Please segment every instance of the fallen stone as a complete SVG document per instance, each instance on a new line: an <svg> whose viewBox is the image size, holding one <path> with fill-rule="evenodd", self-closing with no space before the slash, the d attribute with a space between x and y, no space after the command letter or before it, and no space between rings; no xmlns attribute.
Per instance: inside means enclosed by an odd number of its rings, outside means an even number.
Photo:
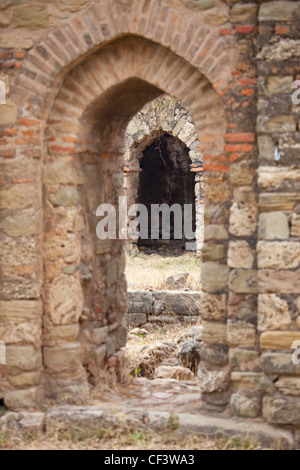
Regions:
<svg viewBox="0 0 300 470"><path fill-rule="evenodd" d="M189 273L180 273L168 277L166 280L167 289L172 290L179 290L184 288L186 284L187 279L189 275Z"/></svg>
<svg viewBox="0 0 300 470"><path fill-rule="evenodd" d="M170 378L178 380L191 380L195 379L195 375L193 373L188 367L174 366L176 367L160 365L162 366L157 367L155 371L155 377L160 378Z"/></svg>

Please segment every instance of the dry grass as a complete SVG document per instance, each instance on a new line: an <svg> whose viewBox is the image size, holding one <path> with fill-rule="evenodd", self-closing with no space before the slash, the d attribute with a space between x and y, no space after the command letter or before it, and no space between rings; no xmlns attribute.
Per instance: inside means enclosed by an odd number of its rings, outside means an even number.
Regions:
<svg viewBox="0 0 300 470"><path fill-rule="evenodd" d="M125 428L121 429L119 428L112 430L100 430L96 432L92 432L85 430L74 429L71 431L59 430L36 437L29 434L25 437L15 434L6 435L4 434L0 435L0 450L110 450L215 450L252 450L257 448L257 443L234 438L228 439L216 439L194 436L178 437L173 429L160 434L150 430L134 430Z"/></svg>
<svg viewBox="0 0 300 470"><path fill-rule="evenodd" d="M186 287L190 290L201 290L200 273L200 259L194 253L186 252L179 256L169 255L165 253L161 254L157 253L148 254L141 252L136 252L133 254L127 254L126 273L129 289L150 289L165 290L166 286L165 282L167 277L178 273L188 272L189 276L186 283Z"/></svg>

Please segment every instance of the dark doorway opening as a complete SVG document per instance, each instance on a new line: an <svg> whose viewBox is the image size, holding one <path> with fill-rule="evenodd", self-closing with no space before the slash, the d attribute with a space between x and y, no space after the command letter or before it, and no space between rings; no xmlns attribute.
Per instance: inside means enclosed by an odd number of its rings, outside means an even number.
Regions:
<svg viewBox="0 0 300 470"><path fill-rule="evenodd" d="M145 205L148 210L148 239L139 238L138 243L139 246L151 247L153 249L166 245L168 249L185 250L186 242L190 242L193 240L187 240L183 231L182 238L178 239L174 239L174 215L171 211L170 222L170 239L162 238L162 216L160 216L159 239L151 239L151 205L156 204L166 204L170 207L174 204L180 204L183 218L184 212L184 205L187 204L191 205L192 211L192 219L190 225L191 230L195 231L196 226L195 217L195 175L190 171L191 160L189 156L189 149L182 141L177 138L165 133L154 140L151 144L146 147L140 160L140 165L141 171L139 179L138 198L138 202ZM182 227L184 227L183 222L182 217Z"/></svg>

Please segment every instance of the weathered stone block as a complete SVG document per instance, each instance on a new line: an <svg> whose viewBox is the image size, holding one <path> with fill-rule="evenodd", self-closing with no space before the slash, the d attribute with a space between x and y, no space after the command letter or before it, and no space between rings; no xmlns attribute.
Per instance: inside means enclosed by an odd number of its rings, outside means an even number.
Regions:
<svg viewBox="0 0 300 470"><path fill-rule="evenodd" d="M242 294L246 294L257 293L258 288L257 285L257 271L255 270L233 269L230 274L229 286L232 291Z"/></svg>
<svg viewBox="0 0 300 470"><path fill-rule="evenodd" d="M26 39L22 37L14 35L15 36L10 36L6 35L8 36L2 37L0 39L0 48L5 49L30 49L32 48L34 43L31 39Z"/></svg>
<svg viewBox="0 0 300 470"><path fill-rule="evenodd" d="M299 17L300 13L300 8L297 2L291 1L284 1L272 1L262 4L259 9L259 13L258 18L260 22L269 21L294 21L295 17Z"/></svg>
<svg viewBox="0 0 300 470"><path fill-rule="evenodd" d="M231 396L230 404L232 412L236 415L242 417L251 418L255 418L261 415L261 400L259 396L254 397L250 397L246 396L236 393Z"/></svg>
<svg viewBox="0 0 300 470"><path fill-rule="evenodd" d="M88 0L59 0L58 2L58 6L62 11L66 11L75 12L82 9L88 4Z"/></svg>
<svg viewBox="0 0 300 470"><path fill-rule="evenodd" d="M18 260L18 265L23 265L30 264L28 265L36 264L38 261L39 252L38 241L36 238L32 238L12 239L7 237L1 241L0 248L0 255L1 263L8 266L16 264L16 260Z"/></svg>
<svg viewBox="0 0 300 470"><path fill-rule="evenodd" d="M241 203L233 203L230 210L230 226L229 230L232 235L243 237L246 236L251 236L255 232L257 223L257 209L254 205L250 205Z"/></svg>
<svg viewBox="0 0 300 470"><path fill-rule="evenodd" d="M300 425L300 400L293 398L285 398L267 397L263 397L263 416L266 421L274 424L285 425Z"/></svg>
<svg viewBox="0 0 300 470"><path fill-rule="evenodd" d="M41 379L41 373L39 372L33 371L35 372L26 372L16 375L8 375L7 378L11 386L19 388L24 388L39 384Z"/></svg>
<svg viewBox="0 0 300 470"><path fill-rule="evenodd" d="M10 322L0 323L0 338L6 345L11 344L15 344L24 342L29 343L39 344L42 334L42 321L36 319L35 322L28 322L20 323Z"/></svg>
<svg viewBox="0 0 300 470"><path fill-rule="evenodd" d="M137 313L141 312L147 314L151 314L152 312L152 294L151 292L143 291L129 291L128 294L128 312L131 313Z"/></svg>
<svg viewBox="0 0 300 470"><path fill-rule="evenodd" d="M116 352L116 348L115 341L114 337L113 337L109 335L106 341L106 358L108 358Z"/></svg>
<svg viewBox="0 0 300 470"><path fill-rule="evenodd" d="M62 325L76 323L79 319L82 313L83 297L79 277L66 275L62 273L59 277L55 278L47 288L46 304L45 302L46 311L49 315L54 325Z"/></svg>
<svg viewBox="0 0 300 470"><path fill-rule="evenodd" d="M286 329L290 327L291 323L291 317L287 301L283 299L275 294L260 294L258 297L258 330L260 331L282 329Z"/></svg>
<svg viewBox="0 0 300 470"><path fill-rule="evenodd" d="M230 376L228 368L217 370L209 370L204 363L200 363L197 375L198 379L199 377L200 391L203 393L210 393L218 391L218 392L227 390L229 382Z"/></svg>
<svg viewBox="0 0 300 470"><path fill-rule="evenodd" d="M216 4L216 0L181 0L185 6L186 6L191 9L195 10L199 10L201 11L209 9L215 6Z"/></svg>
<svg viewBox="0 0 300 470"><path fill-rule="evenodd" d="M233 268L238 268L251 269L253 265L254 259L254 252L246 241L229 241L228 260L228 265Z"/></svg>
<svg viewBox="0 0 300 470"><path fill-rule="evenodd" d="M262 349L281 350L292 349L292 345L294 341L300 341L300 331L266 331L261 334L260 339L260 345Z"/></svg>
<svg viewBox="0 0 300 470"><path fill-rule="evenodd" d="M9 367L15 367L26 371L30 371L38 369L42 366L42 356L40 351L36 350L33 346L29 345L23 346L10 345L6 347L6 365Z"/></svg>
<svg viewBox="0 0 300 470"><path fill-rule="evenodd" d="M101 328L93 328L92 332L91 333L91 339L94 344L99 345L100 345L105 342L108 335L108 327L103 327Z"/></svg>
<svg viewBox="0 0 300 470"><path fill-rule="evenodd" d="M160 291L156 291L154 294L156 301L163 303L164 307L163 313L167 313L181 315L183 314L192 316L196 316L200 315L201 299L201 292L181 292Z"/></svg>
<svg viewBox="0 0 300 470"><path fill-rule="evenodd" d="M263 375L264 374L260 372L244 371L233 371L231 374L231 379L234 383L234 385L239 389L237 390L245 391L249 392L251 389L251 393L252 393L256 391L260 391L261 387L261 382Z"/></svg>
<svg viewBox="0 0 300 470"><path fill-rule="evenodd" d="M53 193L51 192L48 197L50 201L55 207L58 206L76 206L79 201L79 194L77 188L72 186L60 186L57 192Z"/></svg>
<svg viewBox="0 0 300 470"><path fill-rule="evenodd" d="M114 339L115 343L115 346L116 350L117 350L125 346L126 346L127 338L127 329L125 325L122 325L117 328L113 330L110 334Z"/></svg>
<svg viewBox="0 0 300 470"><path fill-rule="evenodd" d="M28 237L40 234L39 233L41 222L40 213L35 211L35 214L24 214L8 216L3 219L0 224L0 227L6 235L13 237Z"/></svg>
<svg viewBox="0 0 300 470"><path fill-rule="evenodd" d="M142 313L129 313L131 314L126 314L125 317L126 323L130 325L131 326L140 326L145 324L146 322L147 324L147 315Z"/></svg>
<svg viewBox="0 0 300 470"><path fill-rule="evenodd" d="M74 324L66 325L54 326L50 331L46 331L44 334L44 343L48 345L61 341L74 342L77 338L79 334L80 326L79 328L79 323L72 323Z"/></svg>
<svg viewBox="0 0 300 470"><path fill-rule="evenodd" d="M244 348L250 347L254 347L256 342L256 328L252 324L240 321L236 322L232 320L228 320L227 325L227 337L228 343L231 348L237 347Z"/></svg>
<svg viewBox="0 0 300 470"><path fill-rule="evenodd" d="M237 186L233 188L233 201L239 203L253 203L255 200L255 192L252 186Z"/></svg>
<svg viewBox="0 0 300 470"><path fill-rule="evenodd" d="M266 268L273 269L290 269L297 268L300 263L300 243L291 241L276 242L268 241L260 241L257 245L258 258L257 256L258 263L258 267L262 269Z"/></svg>
<svg viewBox="0 0 300 470"><path fill-rule="evenodd" d="M228 231L227 231L225 226L216 224L212 224L210 225L206 225L204 229L204 239L205 241L214 240L224 240L228 239Z"/></svg>
<svg viewBox="0 0 300 470"><path fill-rule="evenodd" d="M227 344L227 333L226 324L217 322L213 322L203 321L203 342L209 344Z"/></svg>
<svg viewBox="0 0 300 470"><path fill-rule="evenodd" d="M259 159L262 160L274 161L274 157L275 145L271 136L267 135L262 135L258 136L258 141Z"/></svg>
<svg viewBox="0 0 300 470"><path fill-rule="evenodd" d="M49 368L52 373L72 372L77 370L80 364L81 352L81 348L79 343L70 343L65 345L57 347L44 347L44 362L46 367Z"/></svg>
<svg viewBox="0 0 300 470"><path fill-rule="evenodd" d="M246 22L247 24L251 24L256 21L256 17L258 8L258 6L252 3L242 5L240 4L234 5L230 12L230 18L231 22L236 23L242 23Z"/></svg>
<svg viewBox="0 0 300 470"><path fill-rule="evenodd" d="M13 26L16 28L21 27L28 28L32 30L42 29L48 27L48 13L46 7L38 6L32 7L26 7L14 10L13 13Z"/></svg>
<svg viewBox="0 0 300 470"><path fill-rule="evenodd" d="M212 262L207 262L202 264L201 269L201 278L202 282L203 290L210 293L219 291L224 289L228 286L229 274L229 267L227 266Z"/></svg>
<svg viewBox="0 0 300 470"><path fill-rule="evenodd" d="M279 378L275 383L276 388L282 393L285 395L289 395L300 396L300 377L279 377Z"/></svg>
<svg viewBox="0 0 300 470"><path fill-rule="evenodd" d="M15 123L17 119L17 106L11 100L7 100L6 104L0 104L0 111L1 109L0 116L0 125L6 125ZM1 39L0 41L0 48L1 46Z"/></svg>
<svg viewBox="0 0 300 470"><path fill-rule="evenodd" d="M217 321L221 320L225 317L226 313L226 294L215 295L206 293L207 292L203 292L201 297L202 301L201 310L201 315L202 319L206 320L210 320Z"/></svg>
<svg viewBox="0 0 300 470"><path fill-rule="evenodd" d="M10 409L34 408L41 404L43 400L44 396L44 392L42 387L33 387L22 390L12 390L5 393L4 398L5 405Z"/></svg>
<svg viewBox="0 0 300 470"><path fill-rule="evenodd" d="M289 226L287 216L283 212L277 211L279 212L272 212L264 213L260 214L259 218L259 222L258 235L259 239L285 239L289 238Z"/></svg>
<svg viewBox="0 0 300 470"><path fill-rule="evenodd" d="M81 185L85 183L86 179L84 173L67 162L58 160L57 162L51 163L46 165L44 169L43 176L43 182L46 184L66 184Z"/></svg>
<svg viewBox="0 0 300 470"><path fill-rule="evenodd" d="M232 367L238 367L243 366L244 370L246 365L248 363L254 362L257 357L258 357L259 353L258 351L254 350L243 349L237 348L231 348L230 347L228 356L229 362Z"/></svg>
<svg viewBox="0 0 300 470"><path fill-rule="evenodd" d="M5 14L2 14L0 18L0 28L5 28L10 25L11 21L11 18L9 16L5 16Z"/></svg>
<svg viewBox="0 0 300 470"><path fill-rule="evenodd" d="M257 120L257 131L260 133L264 133L287 132L296 132L296 122L294 117L285 115L273 117L268 117L260 115Z"/></svg>
<svg viewBox="0 0 300 470"><path fill-rule="evenodd" d="M300 196L297 192L291 193L284 192L286 193L261 193L259 197L259 204L261 211L267 211L265 212L276 211L292 211L296 203L300 201Z"/></svg>
<svg viewBox="0 0 300 470"><path fill-rule="evenodd" d="M293 213L292 217L291 226L291 236L294 237L300 237L300 214Z"/></svg>
<svg viewBox="0 0 300 470"><path fill-rule="evenodd" d="M26 3L27 0L1 0L0 9L0 10L4 10L11 6L16 5L20 5L24 3Z"/></svg>
<svg viewBox="0 0 300 470"><path fill-rule="evenodd" d="M205 261L217 261L223 259L226 255L226 246L223 244L211 244L205 243L202 249L202 259Z"/></svg>
<svg viewBox="0 0 300 470"><path fill-rule="evenodd" d="M300 294L300 270L293 271L285 270L280 270L260 269L258 272L258 284L260 293L281 293L283 292L287 294Z"/></svg>
<svg viewBox="0 0 300 470"><path fill-rule="evenodd" d="M38 205L37 191L35 186L30 184L15 184L7 188L8 187L4 187L0 192L0 209L11 209L9 210L21 209L31 207L37 207Z"/></svg>
<svg viewBox="0 0 300 470"><path fill-rule="evenodd" d="M10 300L8 301L0 301L0 319L19 322L37 319L41 317L43 312L43 306L41 300Z"/></svg>
<svg viewBox="0 0 300 470"><path fill-rule="evenodd" d="M228 22L228 16L225 14L220 14L212 13L212 12L205 15L204 20L205 23L209 25L216 26L220 26Z"/></svg>
<svg viewBox="0 0 300 470"><path fill-rule="evenodd" d="M43 247L45 257L50 261L57 261L61 258L67 263L80 263L80 241L78 235L70 233L66 233L62 235L59 235L51 232L48 234L46 234Z"/></svg>
<svg viewBox="0 0 300 470"><path fill-rule="evenodd" d="M289 94L291 93L293 80L294 80L292 76L281 77L273 76L269 76L267 82L267 89L270 94L275 94L284 93Z"/></svg>
<svg viewBox="0 0 300 470"><path fill-rule="evenodd" d="M204 361L209 363L212 364L220 366L226 365L228 362L228 355L227 346L223 345L217 345L215 344L211 347L206 344L206 345L202 346L200 355L201 357L201 361Z"/></svg>
<svg viewBox="0 0 300 470"><path fill-rule="evenodd" d="M292 167L284 166L277 167L264 165L259 167L258 174L258 184L261 189L275 189L280 190L290 188L291 182L294 182L295 185L300 179L300 169L296 169Z"/></svg>
<svg viewBox="0 0 300 470"><path fill-rule="evenodd" d="M265 373L269 375L275 374L292 375L300 375L300 368L298 364L293 364L292 359L292 353L283 354L285 353L276 353L266 352L268 353L263 353L261 357L261 361L262 367Z"/></svg>
<svg viewBox="0 0 300 470"><path fill-rule="evenodd" d="M243 166L239 165L232 165L230 169L230 181L233 186L244 186L251 185L253 181L253 174L246 170Z"/></svg>
<svg viewBox="0 0 300 470"><path fill-rule="evenodd" d="M95 357L96 365L98 369L102 369L104 367L105 359L105 358L109 356L109 354L107 354L107 345L102 345L95 350Z"/></svg>
<svg viewBox="0 0 300 470"><path fill-rule="evenodd" d="M255 295L249 294L250 295L244 294L237 294L230 290L228 300L228 307L227 311L228 313L228 317L234 319L247 319L248 322L251 319L255 319L257 315L257 309Z"/></svg>

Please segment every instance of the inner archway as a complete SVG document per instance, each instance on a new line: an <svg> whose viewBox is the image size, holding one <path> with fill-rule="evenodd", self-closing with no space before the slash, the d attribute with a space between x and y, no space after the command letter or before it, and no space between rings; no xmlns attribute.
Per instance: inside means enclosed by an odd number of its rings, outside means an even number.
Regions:
<svg viewBox="0 0 300 470"><path fill-rule="evenodd" d="M169 208L175 204L180 206L182 213L181 222L183 227L183 220L185 205L189 204L192 210L191 231L195 232L195 174L190 171L191 161L189 157L189 150L184 143L177 138L166 133L157 138L149 145L144 149L142 158L140 160L140 169L142 170L139 177L138 202L145 205L148 211L149 218L148 223L148 235L147 239L139 238L138 245L143 246L143 245L155 247L166 244L171 248L185 249L185 233L181 233L182 238L177 238L175 233L174 218L174 212L170 212L170 240L163 238L162 227L162 216L160 216L159 239L153 239L151 232L151 208L153 204L167 204Z"/></svg>

